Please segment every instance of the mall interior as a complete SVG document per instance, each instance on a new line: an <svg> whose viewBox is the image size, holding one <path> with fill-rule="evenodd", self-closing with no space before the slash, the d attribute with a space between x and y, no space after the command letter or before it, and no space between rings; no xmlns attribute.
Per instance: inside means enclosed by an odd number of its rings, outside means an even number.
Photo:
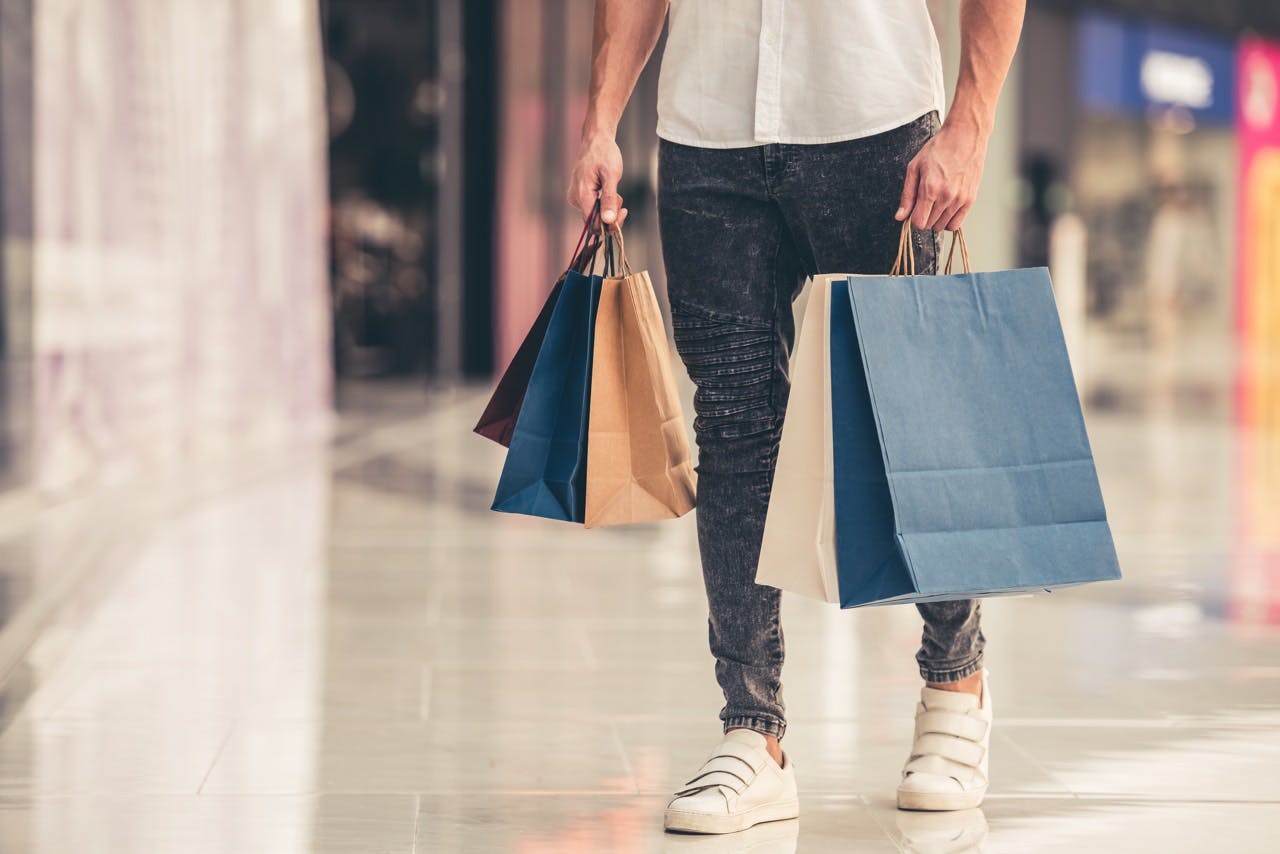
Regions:
<svg viewBox="0 0 1280 854"><path fill-rule="evenodd" d="M0 18L0 852L756 852L1274 852L1280 802L1280 5L1246 0L1038 0L1030 5L965 233L976 270L1049 267L1124 579L983 603L992 698L991 789L980 809L931 814L896 810L893 792L913 734L920 618L911 606L847 609L785 594L787 749L797 768L802 817L717 837L663 833L662 809L721 733L694 512L675 520L595 529L490 510L505 450L471 429L570 256L582 219L564 200L588 93L592 0L5 0ZM656 58L643 73L620 128L628 257L650 276L670 329L656 208ZM959 61L958 0L929 0L950 86ZM691 442L693 385L672 354Z"/></svg>

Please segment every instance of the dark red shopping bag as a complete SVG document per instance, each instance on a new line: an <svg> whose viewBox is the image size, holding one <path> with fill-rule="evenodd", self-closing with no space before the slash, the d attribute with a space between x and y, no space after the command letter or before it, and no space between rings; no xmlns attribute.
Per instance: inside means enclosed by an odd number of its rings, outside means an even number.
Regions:
<svg viewBox="0 0 1280 854"><path fill-rule="evenodd" d="M564 284L566 274L573 269L580 272L589 267L600 246L599 200L584 225L568 269L558 278L540 312L497 385L493 394L473 431L506 447L510 446L511 439L537 356L545 337L552 313Z"/></svg>

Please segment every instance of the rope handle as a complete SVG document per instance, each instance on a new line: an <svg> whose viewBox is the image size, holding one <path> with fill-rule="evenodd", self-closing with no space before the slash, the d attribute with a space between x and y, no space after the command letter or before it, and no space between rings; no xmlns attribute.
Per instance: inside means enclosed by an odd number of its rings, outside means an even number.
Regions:
<svg viewBox="0 0 1280 854"><path fill-rule="evenodd" d="M620 257L620 251L618 245L620 238L620 231L615 238L616 227L612 227L599 223L601 228L594 233L590 248L593 252L589 268L583 273L589 277L599 275L605 278L614 278L620 262L625 265L625 257ZM601 268L597 274L597 261L602 261Z"/></svg>
<svg viewBox="0 0 1280 854"><path fill-rule="evenodd" d="M622 276L630 276L634 274L625 252L625 246L620 226L612 225L606 225L604 229L604 240L605 250L611 274L616 274L620 271Z"/></svg>
<svg viewBox="0 0 1280 854"><path fill-rule="evenodd" d="M607 278L633 275L633 271L625 252L625 246L620 227L597 221L601 229L597 232L594 245L603 259L601 275ZM595 275L596 259L593 255L588 275Z"/></svg>
<svg viewBox="0 0 1280 854"><path fill-rule="evenodd" d="M601 276L613 278L621 271L626 277L634 274L625 253L625 247L620 227L615 224L605 224L601 218L601 200L598 196L584 224L583 230L576 245L570 269L588 276L595 276L597 260L603 255Z"/></svg>
<svg viewBox="0 0 1280 854"><path fill-rule="evenodd" d="M902 223L897 253L889 276L917 276L913 239L913 229L909 219ZM962 229L956 229L952 234L952 239L945 263L943 275L951 275L956 247L959 244L964 274L971 273L970 261Z"/></svg>
<svg viewBox="0 0 1280 854"><path fill-rule="evenodd" d="M584 272L584 266L594 266L594 260L599 248L600 200L598 197L584 223L583 228L574 249L569 269L578 272Z"/></svg>
<svg viewBox="0 0 1280 854"><path fill-rule="evenodd" d="M952 272L952 266L957 244L959 245L963 269L963 273L967 274L972 273L966 244L963 233L961 229L957 229L952 234L952 239L944 267L944 275L950 275Z"/></svg>

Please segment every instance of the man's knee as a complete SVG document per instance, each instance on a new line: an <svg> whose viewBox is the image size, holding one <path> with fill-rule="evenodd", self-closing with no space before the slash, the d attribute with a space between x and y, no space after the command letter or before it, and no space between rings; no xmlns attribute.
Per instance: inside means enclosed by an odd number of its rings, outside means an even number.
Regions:
<svg viewBox="0 0 1280 854"><path fill-rule="evenodd" d="M776 405L774 331L770 322L737 318L681 305L672 301L672 322L676 348L696 388L694 399L694 426L700 443L739 439L766 433L774 429L777 416Z"/></svg>

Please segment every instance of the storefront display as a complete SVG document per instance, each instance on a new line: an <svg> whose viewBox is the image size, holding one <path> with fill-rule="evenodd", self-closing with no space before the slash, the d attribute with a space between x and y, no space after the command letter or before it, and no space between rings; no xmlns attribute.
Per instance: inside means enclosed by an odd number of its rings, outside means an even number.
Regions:
<svg viewBox="0 0 1280 854"><path fill-rule="evenodd" d="M1228 352L1232 325L1235 212L1234 44L1225 39L1161 25L1093 13L1078 19L1077 91L1082 110L1073 173L1073 190L1077 209L1087 227L1089 303L1097 344L1110 353L1135 347L1161 355L1171 364L1190 354L1207 370L1218 370L1217 354Z"/></svg>

